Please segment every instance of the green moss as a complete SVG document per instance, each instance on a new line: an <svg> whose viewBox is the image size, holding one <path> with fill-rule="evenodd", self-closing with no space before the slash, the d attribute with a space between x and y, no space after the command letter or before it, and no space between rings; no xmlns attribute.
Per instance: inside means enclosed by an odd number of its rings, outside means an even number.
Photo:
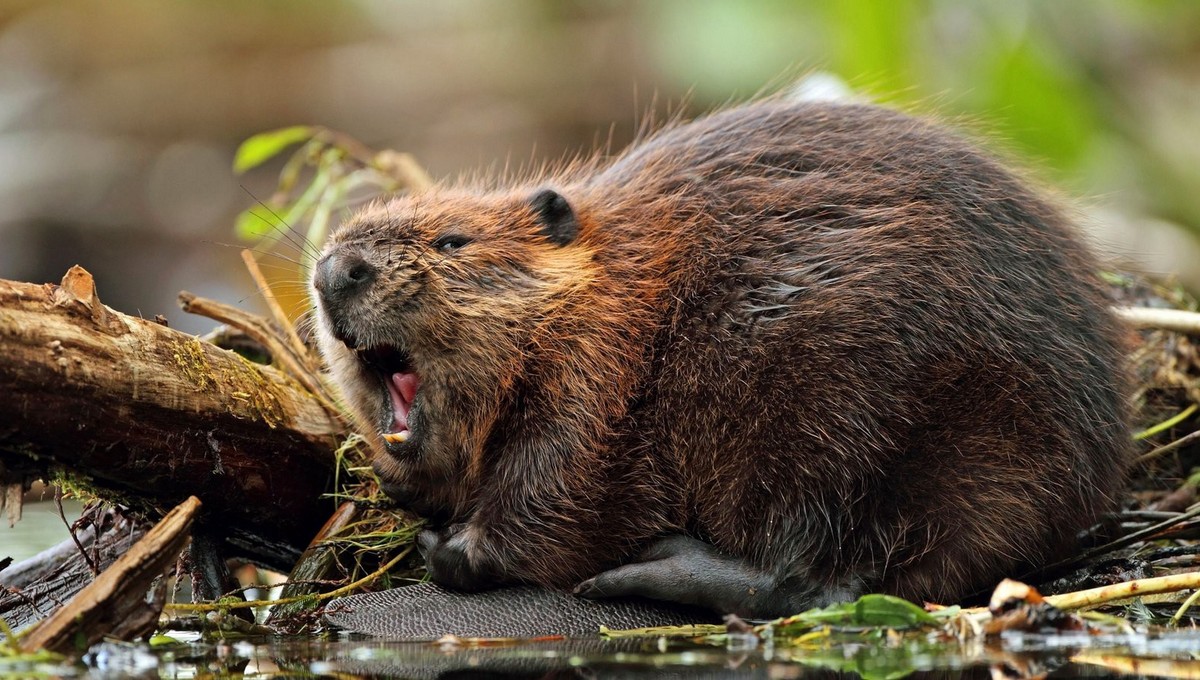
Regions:
<svg viewBox="0 0 1200 680"><path fill-rule="evenodd" d="M65 495L77 499L86 503L96 501L129 507L134 507L145 503L137 504L135 499L116 492L112 488L99 486L92 477L64 467L55 467L50 470L47 481L50 485L59 487Z"/></svg>
<svg viewBox="0 0 1200 680"><path fill-rule="evenodd" d="M182 373L194 386L197 391L202 391L211 388L216 384L212 375L212 368L203 345L197 338L181 341L173 341L171 347L172 357Z"/></svg>
<svg viewBox="0 0 1200 680"><path fill-rule="evenodd" d="M235 353L230 356L235 358L216 369L210 360L204 343L196 338L172 343L171 355L178 369L197 391L217 391L229 397L228 411L235 416L259 420L273 428L285 422L287 413L282 404L278 392L278 386L264 376L260 366Z"/></svg>
<svg viewBox="0 0 1200 680"><path fill-rule="evenodd" d="M223 385L228 388L230 396L252 411L254 416L273 428L286 421L286 411L283 407L277 391L278 387L263 376L261 367L236 354L237 359L233 365L237 367L221 376Z"/></svg>

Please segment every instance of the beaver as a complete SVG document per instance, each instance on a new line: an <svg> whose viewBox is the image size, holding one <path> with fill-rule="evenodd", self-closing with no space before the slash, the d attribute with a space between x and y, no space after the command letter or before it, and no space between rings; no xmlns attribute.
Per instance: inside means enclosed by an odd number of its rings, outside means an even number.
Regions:
<svg viewBox="0 0 1200 680"><path fill-rule="evenodd" d="M438 521L419 541L433 582L470 592L508 583L530 583L596 597L639 595L759 618L786 614L874 591L917 600L956 601L1010 574L1066 555L1119 491L1129 448L1123 340L1090 256L1063 210L957 134L907 114L863 104L798 102L776 96L666 125L611 158L602 154L518 179L444 185L365 208L333 233L312 275L321 350L350 408L383 451L373 465L395 500Z"/></svg>

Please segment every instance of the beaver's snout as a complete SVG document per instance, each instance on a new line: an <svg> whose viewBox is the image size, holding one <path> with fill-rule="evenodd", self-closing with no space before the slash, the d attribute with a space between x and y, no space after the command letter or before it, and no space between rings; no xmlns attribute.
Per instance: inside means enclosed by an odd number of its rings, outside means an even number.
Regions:
<svg viewBox="0 0 1200 680"><path fill-rule="evenodd" d="M321 258L315 265L312 283L321 306L332 320L331 329L336 338L354 350L358 344L358 339L349 333L345 322L346 310L350 309L355 301L361 298L378 276L378 270L359 254L341 246Z"/></svg>
<svg viewBox="0 0 1200 680"><path fill-rule="evenodd" d="M336 249L316 262L313 284L321 299L322 304L327 308L345 304L363 293L377 277L378 271L359 254L342 249Z"/></svg>

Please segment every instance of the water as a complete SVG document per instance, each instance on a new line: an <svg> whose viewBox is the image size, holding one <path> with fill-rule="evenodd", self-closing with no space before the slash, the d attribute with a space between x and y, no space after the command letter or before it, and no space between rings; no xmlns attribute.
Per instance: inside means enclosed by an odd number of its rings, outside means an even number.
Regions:
<svg viewBox="0 0 1200 680"><path fill-rule="evenodd" d="M707 678L730 677L763 678L920 678L1147 677L1200 678L1200 630L1155 633L1137 632L1098 635L1008 633L996 639L950 640L927 634L914 638L885 634L840 633L793 645L761 642L750 636L731 636L718 644L675 638L560 640L475 646L432 643L400 643L341 636L201 641L196 634L176 633L176 643L161 645L105 643L92 648L82 665L16 664L0 659L0 678L28 676L94 678L306 677L347 679L354 678Z"/></svg>
<svg viewBox="0 0 1200 680"><path fill-rule="evenodd" d="M10 528L6 519L0 519L0 558L11 557L15 563L32 556L69 538L69 533L52 500L25 504L22 519ZM80 516L82 504L75 500L63 500L63 509L68 522L73 521Z"/></svg>

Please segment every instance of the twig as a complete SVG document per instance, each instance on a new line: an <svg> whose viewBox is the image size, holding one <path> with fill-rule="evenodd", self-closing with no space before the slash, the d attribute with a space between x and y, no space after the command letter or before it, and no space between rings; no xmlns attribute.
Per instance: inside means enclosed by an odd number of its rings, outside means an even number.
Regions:
<svg viewBox="0 0 1200 680"><path fill-rule="evenodd" d="M601 624L599 631L600 636L607 639L613 639L647 637L670 637L681 636L696 637L722 634L728 631L726 624L690 624L677 626L664 626L630 629L611 629Z"/></svg>
<svg viewBox="0 0 1200 680"><path fill-rule="evenodd" d="M251 277L262 294L274 321L282 330L286 342L290 344L291 348L299 358L305 359L309 356L307 349L295 331L294 327L290 320L279 304L251 251L243 248L240 255Z"/></svg>
<svg viewBox="0 0 1200 680"><path fill-rule="evenodd" d="M1200 588L1200 571L1133 580L1095 588L1044 597L1048 604L1063 610L1073 610L1141 596L1156 595ZM974 607L961 610L960 614L969 616L984 615L988 613L987 607Z"/></svg>
<svg viewBox="0 0 1200 680"><path fill-rule="evenodd" d="M373 168L397 181L403 186L412 190L424 190L433 185L432 179L410 154L388 150L376 152L355 138L336 130L321 127L317 138L345 151L356 160L365 166Z"/></svg>
<svg viewBox="0 0 1200 680"><path fill-rule="evenodd" d="M1193 403L1176 415L1141 431L1134 434L1133 438L1140 441L1170 429L1182 422L1195 413L1200 407L1200 405Z"/></svg>
<svg viewBox="0 0 1200 680"><path fill-rule="evenodd" d="M1140 558L1148 562L1152 563L1167 559L1178 557L1188 557L1200 555L1200 544L1191 544L1182 546L1174 546L1158 549L1148 553L1141 554Z"/></svg>
<svg viewBox="0 0 1200 680"><path fill-rule="evenodd" d="M235 616L225 617L215 621L205 618L191 616L182 618L171 618L160 621L159 626L160 630L208 633L215 629L224 633L235 633L243 635L266 636L274 634L273 630L268 627L246 621Z"/></svg>
<svg viewBox="0 0 1200 680"><path fill-rule="evenodd" d="M384 150L374 155L374 166L400 182L411 190L423 190L432 186L433 181L421 166L410 154Z"/></svg>
<svg viewBox="0 0 1200 680"><path fill-rule="evenodd" d="M1200 313L1182 310L1141 307L1119 307L1114 310L1121 319L1131 326L1138 329L1157 329L1173 331L1188 334L1200 334Z"/></svg>
<svg viewBox="0 0 1200 680"><path fill-rule="evenodd" d="M82 646L86 647L107 635L135 637L153 628L158 618L161 599L146 603L145 596L152 583L179 554L190 539L190 531L201 504L193 495L174 508L139 541L110 565L101 575L81 590L62 608L40 623L21 644L22 651L31 652L44 648L52 651L65 652Z"/></svg>
<svg viewBox="0 0 1200 680"><path fill-rule="evenodd" d="M1177 626L1179 622L1188 609L1196 603L1200 598L1200 589L1198 589L1185 600L1171 619L1169 625L1173 626Z"/></svg>
<svg viewBox="0 0 1200 680"><path fill-rule="evenodd" d="M70 537L76 546L80 554L87 564L93 576L99 576L100 572L97 562L93 560L77 537L75 529L66 519L62 503L62 491L60 487L55 487L54 502L59 516L68 531ZM98 538L99 531L96 532Z"/></svg>
<svg viewBox="0 0 1200 680"><path fill-rule="evenodd" d="M1156 535L1169 528L1200 515L1200 503L1186 511L1168 519L1091 549L1080 554L1038 569L1035 573L1040 574L1048 573L1064 567L1070 566L1133 544Z"/></svg>
<svg viewBox="0 0 1200 680"><path fill-rule="evenodd" d="M1130 534L1088 551L1083 555L1092 556L1122 548L1145 539L1154 537L1167 529L1200 515L1200 503L1195 506L1176 516Z"/></svg>
<svg viewBox="0 0 1200 680"><path fill-rule="evenodd" d="M1121 583L1080 591L1049 596L1045 598L1048 603L1060 609L1077 609L1140 596L1162 594L1200 588L1200 571L1142 579L1137 579Z"/></svg>
<svg viewBox="0 0 1200 680"><path fill-rule="evenodd" d="M1177 517L1183 511L1135 510L1127 510L1125 511L1116 512L1106 514L1106 518L1114 520L1121 520L1129 522L1159 522Z"/></svg>
<svg viewBox="0 0 1200 680"><path fill-rule="evenodd" d="M384 575L403 560L414 549L411 544L377 570L352 583L325 593L309 594L274 600L259 600L231 603L168 603L163 610L173 612L203 612L245 608L263 607L298 602L307 600L316 602L348 594L359 588L376 580Z"/></svg>
<svg viewBox="0 0 1200 680"><path fill-rule="evenodd" d="M1141 465L1146 463L1188 444L1200 439L1200 429L1166 444L1158 447L1146 453L1139 456L1135 461L1135 465Z"/></svg>
<svg viewBox="0 0 1200 680"><path fill-rule="evenodd" d="M0 511L6 511L8 521L10 527L14 526L21 518L23 505L23 486L20 482L12 484L0 485Z"/></svg>

